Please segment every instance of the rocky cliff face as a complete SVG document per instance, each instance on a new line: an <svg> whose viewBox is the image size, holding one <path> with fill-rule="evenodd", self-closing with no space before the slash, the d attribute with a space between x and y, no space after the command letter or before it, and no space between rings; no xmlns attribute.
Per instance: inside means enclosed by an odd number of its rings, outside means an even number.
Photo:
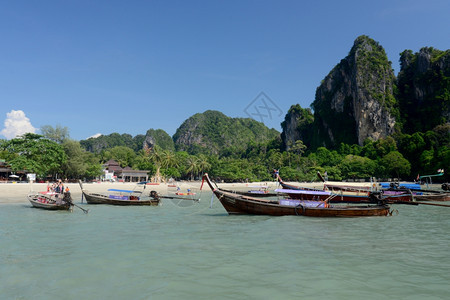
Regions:
<svg viewBox="0 0 450 300"><path fill-rule="evenodd" d="M175 149L174 143L170 135L167 134L164 130L160 129L149 129L146 133L145 138L143 142L142 148L147 151L152 149L156 146L163 150L167 150L174 151Z"/></svg>
<svg viewBox="0 0 450 300"><path fill-rule="evenodd" d="M282 141L285 149L289 150L291 146L295 144L295 141L300 140L309 145L311 140L311 125L313 124L314 118L312 113L310 109L304 109L298 104L292 105L285 117L285 119L281 124L283 131L281 135Z"/></svg>
<svg viewBox="0 0 450 300"><path fill-rule="evenodd" d="M425 132L446 124L450 124L450 50L441 51L430 47L423 48L417 53L405 49L400 58L401 69L396 80L384 50L378 43L366 36L361 36L356 39L348 56L341 60L325 78L317 89L315 100L311 106L314 110L314 122L308 125L298 126L304 116L300 110L291 108L282 124L283 130L282 137L286 148L300 138L310 149L322 146L334 147L341 143L362 145L366 138L376 140L387 136L400 129L403 133Z"/></svg>
<svg viewBox="0 0 450 300"><path fill-rule="evenodd" d="M402 115L401 121L405 132L410 133L418 131L424 132L432 129L437 126L450 122L450 50L442 51L429 47L425 47L415 54L410 50L406 50L402 52L400 57L401 69L399 73L397 82L398 88L398 99L400 104Z"/></svg>
<svg viewBox="0 0 450 300"><path fill-rule="evenodd" d="M395 77L390 63L383 48L375 41L366 36L360 36L355 41L349 55L345 58L326 76L321 85L317 88L315 100L312 105L314 111L315 125L317 132L313 142L317 146L333 146L343 142L349 144L355 143L362 145L367 138L374 140L393 134L396 122L395 118L398 113L393 91Z"/></svg>

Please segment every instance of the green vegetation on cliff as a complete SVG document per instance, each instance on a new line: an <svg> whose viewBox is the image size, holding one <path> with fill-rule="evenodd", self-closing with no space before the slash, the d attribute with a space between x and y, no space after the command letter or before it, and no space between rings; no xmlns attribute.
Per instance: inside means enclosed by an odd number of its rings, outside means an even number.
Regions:
<svg viewBox="0 0 450 300"><path fill-rule="evenodd" d="M149 129L146 133L146 143L151 142L159 147L164 150L168 150L173 151L175 150L175 146L172 137L165 131L161 129Z"/></svg>
<svg viewBox="0 0 450 300"><path fill-rule="evenodd" d="M103 150L111 148L117 146L125 146L130 148L136 151L142 149L143 143L145 139L145 135L138 135L133 137L129 134L113 133L109 135L102 135L96 138L88 138L90 139L79 141L83 148L90 152L99 153Z"/></svg>
<svg viewBox="0 0 450 300"><path fill-rule="evenodd" d="M283 134L252 119L244 118L231 118L218 111L208 111L196 114L184 121L172 138L162 129L149 129L145 135L113 134L78 142L69 140L67 128L43 127L44 137L32 134L7 141L0 140L0 157L16 172L32 171L42 178L64 176L70 179L98 177L102 172L100 165L109 159L117 160L122 167L129 166L136 169L148 170L150 175L158 174L166 178L187 179L199 178L206 170L215 180L234 181L270 180L273 169L279 169L284 180L308 181L316 179L316 173L326 171L330 180L376 177L387 178L415 179L417 175L432 174L438 169L447 169L450 164L450 50L442 51L431 48L422 48L418 54L406 49L400 56L401 70L396 81L389 61L384 50L378 43L366 36L359 36L348 54L326 77L316 91L316 97L311 106L314 112L297 104L291 106L282 124ZM438 180L448 181L450 176L446 174Z"/></svg>
<svg viewBox="0 0 450 300"><path fill-rule="evenodd" d="M247 150L249 143L266 143L278 137L280 133L274 129L269 129L262 123L249 118L231 118L218 111L209 110L202 113L196 114L187 119L177 130L173 137L175 144L177 150L186 151L192 154L197 154L201 153L208 154L214 154L222 156L227 156L234 155L245 152Z"/></svg>
<svg viewBox="0 0 450 300"><path fill-rule="evenodd" d="M295 141L300 140L306 144L310 145L313 139L314 133L310 130L311 126L314 122L314 116L310 108L303 108L298 104L291 106L286 115L285 120L281 123L282 131L281 137L284 145L284 149L288 149L292 147L295 143Z"/></svg>
<svg viewBox="0 0 450 300"><path fill-rule="evenodd" d="M393 93L395 79L391 64L383 48L374 40L364 35L357 38L347 57L346 57L330 71L316 91L315 101L310 105L314 111L314 122L310 130L316 133L308 146L314 149L320 146L335 147L341 143L352 144L362 144L366 138L376 139L380 137L386 137L394 132L395 118L399 114L398 109Z"/></svg>
<svg viewBox="0 0 450 300"><path fill-rule="evenodd" d="M398 90L397 97L399 101L401 109L401 118L399 119L403 128L403 132L411 134L415 132L423 132L431 130L437 126L450 122L450 50L442 51L429 47L425 47L415 54L410 50L403 51L400 55L401 70L399 73L397 82Z"/></svg>

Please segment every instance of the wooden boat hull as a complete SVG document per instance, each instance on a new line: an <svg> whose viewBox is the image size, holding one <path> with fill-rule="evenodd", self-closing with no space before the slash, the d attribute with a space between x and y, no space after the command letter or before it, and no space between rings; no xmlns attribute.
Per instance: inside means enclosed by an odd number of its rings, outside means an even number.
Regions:
<svg viewBox="0 0 450 300"><path fill-rule="evenodd" d="M53 198L37 194L29 194L31 195L27 195L27 197L29 201L32 205L33 207L48 210L71 210L72 206L72 203L63 201L59 202Z"/></svg>
<svg viewBox="0 0 450 300"><path fill-rule="evenodd" d="M369 191L346 191L340 190L338 191L329 191L335 196L330 199L330 203L367 203L371 202L369 196ZM298 190L304 190L319 191L321 190L307 189L287 184L280 180L279 182L281 186L285 189ZM300 194L289 194L289 196L295 198L299 199L305 197ZM320 196L319 199L324 200L330 196Z"/></svg>
<svg viewBox="0 0 450 300"><path fill-rule="evenodd" d="M110 198L107 196L102 194L92 193L83 190L83 194L88 204L106 204L110 205L129 206L155 206L159 205L160 200L159 199L137 200L128 200L114 199Z"/></svg>
<svg viewBox="0 0 450 300"><path fill-rule="evenodd" d="M414 195L414 198L418 201L450 201L450 193L432 194L424 194L426 193L419 195Z"/></svg>
<svg viewBox="0 0 450 300"><path fill-rule="evenodd" d="M353 191L337 190L335 191L328 191L332 193L332 197L324 195L316 196L315 200L321 200L323 201L329 198L328 202L333 203L371 203L375 202L371 198L371 191ZM405 192L401 192L389 194L385 191L382 195L385 201L389 203L402 202L406 202L413 201L413 197L411 193ZM289 196L295 199L311 200L311 196L295 193L291 193L287 192ZM280 180L279 182L284 189L298 190L302 190L302 188L284 183Z"/></svg>
<svg viewBox="0 0 450 300"><path fill-rule="evenodd" d="M386 216L390 214L390 207L387 205L358 205L346 206L340 205L332 206L328 205L324 202L321 202L322 206L318 205L310 206L305 203L297 205L283 205L277 200L269 200L245 196L223 191L218 188L214 188L207 174L205 174L203 178L207 183L215 195L229 214L247 214L260 215L283 216L292 215L316 217L357 217Z"/></svg>
<svg viewBox="0 0 450 300"><path fill-rule="evenodd" d="M388 216L390 207L386 205L360 206L330 206L326 208L320 207L291 206L278 204L278 201L265 202L255 199L251 199L250 197L229 195L228 193L215 190L214 193L229 214L247 214L262 215L281 216L292 215L316 217L353 217L376 216Z"/></svg>
<svg viewBox="0 0 450 300"><path fill-rule="evenodd" d="M411 193L402 193L404 194L392 195L387 195L383 194L384 200L389 203L395 204L397 202L410 202L414 201L413 196Z"/></svg>

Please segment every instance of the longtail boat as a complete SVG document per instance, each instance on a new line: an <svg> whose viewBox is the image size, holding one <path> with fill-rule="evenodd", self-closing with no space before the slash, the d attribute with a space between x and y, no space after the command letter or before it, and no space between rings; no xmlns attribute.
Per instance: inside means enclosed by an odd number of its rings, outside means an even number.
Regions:
<svg viewBox="0 0 450 300"><path fill-rule="evenodd" d="M90 192L84 188L82 183L83 182L79 181L83 196L88 204L104 204L126 206L156 206L160 204L160 199L158 195L155 191L151 191L148 196L143 195L143 191L133 190L108 189L108 193L103 194ZM145 190L145 184L143 184L144 188Z"/></svg>
<svg viewBox="0 0 450 300"><path fill-rule="evenodd" d="M415 201L450 201L450 193L448 192L432 190L412 189L407 189L400 187L395 187L384 190L383 189L383 194L388 195L393 195L394 197L406 192L411 193Z"/></svg>
<svg viewBox="0 0 450 300"><path fill-rule="evenodd" d="M260 198L262 197L266 198L267 197L275 197L279 196L279 193L275 192L275 193L270 192L267 186L263 188L258 186L258 190L252 190L244 191L238 190L220 189L223 191L235 194L246 196L255 196ZM218 188L216 183L214 181L214 183L216 186Z"/></svg>
<svg viewBox="0 0 450 300"><path fill-rule="evenodd" d="M371 191L365 190L361 190L352 188L348 188L335 186L330 186L325 190L326 186L324 184L324 190L312 189L306 188L285 183L277 173L277 179L280 185L286 190L300 190L300 191L304 190L317 191L317 192L321 191L328 191L336 195L338 197L333 197L332 202L358 203L365 202L371 202L369 196ZM296 198L298 194L292 194L291 196Z"/></svg>
<svg viewBox="0 0 450 300"><path fill-rule="evenodd" d="M390 207L382 203L375 205L331 205L326 201L316 201L310 200L306 201L293 199L284 199L278 200L264 199L231 193L214 186L207 173L202 177L202 186L205 181L219 200L225 209L229 214L244 214L265 215L278 216L293 215L317 217L357 217L380 216L388 216L390 214Z"/></svg>
<svg viewBox="0 0 450 300"><path fill-rule="evenodd" d="M444 175L444 169L439 169L436 174L419 176L419 174L417 178L417 182L380 182L381 187L385 189L389 188L389 190L406 189L404 188L411 190L414 196L415 200L420 201L450 201L450 191L449 193L450 185L447 183L443 183L441 186L442 190L438 190L432 189L430 187L432 183L432 177L440 177ZM424 184L427 188L421 188Z"/></svg>
<svg viewBox="0 0 450 300"><path fill-rule="evenodd" d="M389 191L393 191L410 190L413 194L414 199L417 201L450 201L450 192L445 191L444 189L440 190L435 190L426 188L422 188L420 184L416 183L404 182L382 182L380 184L383 189ZM444 184L441 186L445 186Z"/></svg>
<svg viewBox="0 0 450 300"><path fill-rule="evenodd" d="M319 198L321 201L331 196L329 200L330 203L374 203L374 198L370 196L375 192L366 189L359 189L352 187L343 185L339 186L339 185L324 184L324 190L310 189L285 183L277 173L277 179L279 183L283 188L277 191L288 194L290 197L298 199L306 199L312 196L305 192L310 191L318 192L313 196ZM387 190L382 190L382 196L386 202L390 203L405 202L413 201L413 194L408 190L397 190L393 191ZM331 194L323 194L323 192L327 192Z"/></svg>
<svg viewBox="0 0 450 300"><path fill-rule="evenodd" d="M450 193L448 192L433 193L427 192L417 192L419 193L415 193L414 197L416 200L425 201L450 201Z"/></svg>
<svg viewBox="0 0 450 300"><path fill-rule="evenodd" d="M33 207L42 209L51 210L72 210L74 205L71 196L69 192L62 194L51 192L41 192L37 193L32 193L27 195L28 200L29 200Z"/></svg>

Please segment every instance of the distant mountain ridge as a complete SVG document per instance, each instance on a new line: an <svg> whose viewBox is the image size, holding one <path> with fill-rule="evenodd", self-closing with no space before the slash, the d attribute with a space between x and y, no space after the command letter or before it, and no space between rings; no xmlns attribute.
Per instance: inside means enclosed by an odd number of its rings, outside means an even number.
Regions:
<svg viewBox="0 0 450 300"><path fill-rule="evenodd" d="M136 151L144 149L152 149L156 146L164 150L171 150L186 151L192 154L217 154L219 155L245 151L250 143L266 143L274 139L279 138L280 134L277 130L268 128L262 123L249 118L231 118L218 111L209 110L202 113L198 113L185 120L177 130L173 138L161 129L149 129L145 135L137 135L135 138L128 134L123 134L113 133L109 135L102 135L96 138L91 138L79 142L87 151L99 153L103 150L117 146L126 146L131 148Z"/></svg>
<svg viewBox="0 0 450 300"><path fill-rule="evenodd" d="M185 120L177 130L173 138L177 150L186 151L193 154L201 153L214 154L223 154L227 152L240 151L245 151L250 142L257 143L264 143L279 137L280 133L274 129L270 129L262 123L249 118L231 118L218 111L209 110L202 113L198 113Z"/></svg>
<svg viewBox="0 0 450 300"><path fill-rule="evenodd" d="M137 135L134 137L129 134L112 133L108 135L101 135L97 137L92 137L85 140L81 140L80 143L83 148L90 152L99 153L103 150L109 149L118 146L125 146L137 151L141 150L145 139L145 135Z"/></svg>

